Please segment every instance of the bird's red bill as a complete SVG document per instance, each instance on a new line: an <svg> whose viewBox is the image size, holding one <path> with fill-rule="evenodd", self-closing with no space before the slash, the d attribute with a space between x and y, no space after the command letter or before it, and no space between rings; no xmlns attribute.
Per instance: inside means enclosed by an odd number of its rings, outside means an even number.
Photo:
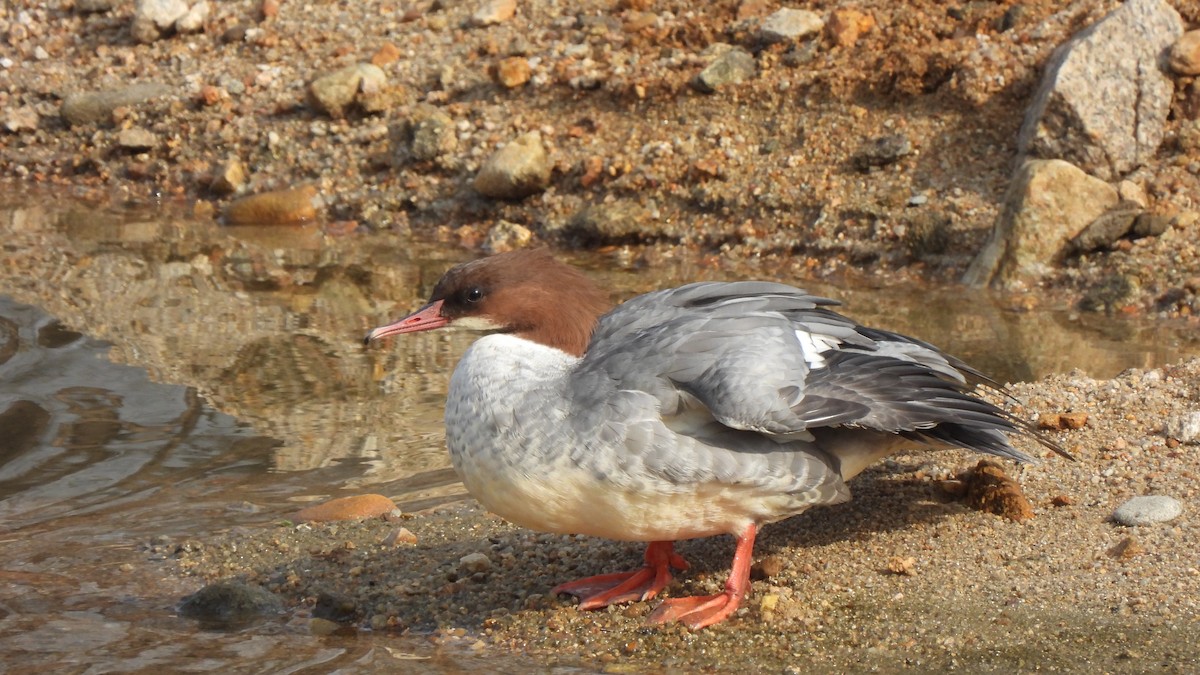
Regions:
<svg viewBox="0 0 1200 675"><path fill-rule="evenodd" d="M364 341L368 343L387 336L424 331L443 327L449 324L449 319L441 315L443 300L438 300L403 318L391 324L375 328L366 337Z"/></svg>

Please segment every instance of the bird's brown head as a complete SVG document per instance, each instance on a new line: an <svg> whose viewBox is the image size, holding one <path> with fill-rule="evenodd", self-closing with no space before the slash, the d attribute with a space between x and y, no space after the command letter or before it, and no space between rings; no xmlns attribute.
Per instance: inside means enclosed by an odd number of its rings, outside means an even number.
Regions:
<svg viewBox="0 0 1200 675"><path fill-rule="evenodd" d="M436 285L426 306L394 323L374 329L366 337L365 342L392 335L423 331L452 326L507 332L579 356L585 352L598 318L611 307L609 300L589 279L577 270L556 260L544 249L509 252L458 265L446 272Z"/></svg>

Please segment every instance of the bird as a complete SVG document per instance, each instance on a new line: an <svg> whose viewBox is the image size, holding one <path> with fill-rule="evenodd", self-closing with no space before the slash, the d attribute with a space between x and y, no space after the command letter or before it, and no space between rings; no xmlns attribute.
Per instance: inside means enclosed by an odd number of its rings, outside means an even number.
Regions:
<svg viewBox="0 0 1200 675"><path fill-rule="evenodd" d="M560 583L552 592L579 597L582 611L656 598L689 563L673 548L676 541L729 534L737 541L730 573L721 594L666 599L647 617L650 623L680 622L697 630L731 617L747 593L754 540L764 525L851 498L847 482L876 461L909 447L961 448L1022 462L1036 461L1010 443L1009 434L1027 435L1061 456L1070 455L1002 408L976 395L980 386L1007 393L1002 386L961 361L916 338L861 325L831 309L838 303L783 283L764 281L701 282L639 295L613 308L607 293L576 268L559 261L547 249L520 249L455 265L440 278L425 305L399 321L370 330L364 344L390 336L454 327L486 331L466 349L451 375L445 410L446 442L454 469L468 490L486 509L517 525L538 531L647 542L642 568Z"/></svg>

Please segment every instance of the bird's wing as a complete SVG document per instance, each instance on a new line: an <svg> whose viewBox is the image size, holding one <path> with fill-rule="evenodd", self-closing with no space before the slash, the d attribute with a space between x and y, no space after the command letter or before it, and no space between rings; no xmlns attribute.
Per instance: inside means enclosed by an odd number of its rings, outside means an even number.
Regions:
<svg viewBox="0 0 1200 675"><path fill-rule="evenodd" d="M714 422L731 429L757 432L785 442L805 438L821 427L852 427L898 434L923 442L962 447L1021 460L1030 458L1010 446L1005 434L1025 429L998 407L971 394L974 384L987 378L926 343L889 332L863 327L827 308L834 302L786 285L760 282L709 282L637 297L602 318L579 370L605 373L618 389L634 389L657 397L662 418L679 433L700 433Z"/></svg>

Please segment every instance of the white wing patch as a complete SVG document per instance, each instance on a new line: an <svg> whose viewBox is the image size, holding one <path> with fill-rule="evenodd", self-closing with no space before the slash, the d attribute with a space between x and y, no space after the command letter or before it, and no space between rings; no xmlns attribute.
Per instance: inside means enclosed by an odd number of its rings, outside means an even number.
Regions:
<svg viewBox="0 0 1200 675"><path fill-rule="evenodd" d="M826 335L814 334L804 330L796 330L795 334L800 345L805 362L813 369L823 368L827 364L822 354L840 345L841 341L831 336Z"/></svg>

